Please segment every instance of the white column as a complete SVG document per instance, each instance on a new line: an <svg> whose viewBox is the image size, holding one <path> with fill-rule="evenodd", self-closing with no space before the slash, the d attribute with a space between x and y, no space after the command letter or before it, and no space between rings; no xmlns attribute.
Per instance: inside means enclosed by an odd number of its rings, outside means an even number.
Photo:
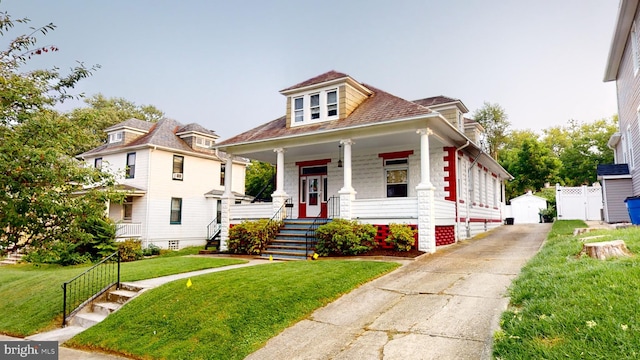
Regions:
<svg viewBox="0 0 640 360"><path fill-rule="evenodd" d="M352 155L351 146L355 143L350 139L344 139L340 141L344 148L344 165L343 169L344 173L344 179L343 188L339 190L340 202L340 213L339 217L341 218L350 220L352 218L351 207L351 203L355 198L356 192L352 185Z"/></svg>
<svg viewBox="0 0 640 360"><path fill-rule="evenodd" d="M436 248L435 233L435 219L434 196L435 188L430 180L430 164L429 141L429 135L434 134L430 128L416 130L420 136L420 160L421 176L420 183L416 186L416 190L418 199L418 249L429 253L434 253Z"/></svg>
<svg viewBox="0 0 640 360"><path fill-rule="evenodd" d="M235 203L235 198L232 191L233 163L231 154L227 154L225 169L225 176L224 183L225 189L222 195L221 200L221 233L220 250L224 251L228 250L228 245L230 221L230 206Z"/></svg>
<svg viewBox="0 0 640 360"><path fill-rule="evenodd" d="M277 148L273 150L277 154L276 171L276 189L272 195L272 199L273 213L275 214L282 206L286 201L289 196L284 190L285 164L285 157L284 159L285 150L282 148Z"/></svg>

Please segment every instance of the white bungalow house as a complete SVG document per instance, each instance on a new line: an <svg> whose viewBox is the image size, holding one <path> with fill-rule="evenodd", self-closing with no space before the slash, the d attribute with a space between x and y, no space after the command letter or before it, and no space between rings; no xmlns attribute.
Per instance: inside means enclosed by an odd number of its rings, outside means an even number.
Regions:
<svg viewBox="0 0 640 360"><path fill-rule="evenodd" d="M227 155L211 148L219 136L197 124L184 125L172 119L165 118L156 123L130 119L105 129L108 135L107 143L77 156L88 164L116 174L120 190L128 192L124 204L109 203L108 216L117 223L117 239L133 238L142 240L144 248L152 244L163 248L176 249L188 246L203 245L213 234L216 224L220 222L219 212L225 180L225 173L232 168L235 175L229 185L237 202L248 200L244 195L244 174L247 160L239 158L229 158L227 163Z"/></svg>
<svg viewBox="0 0 640 360"><path fill-rule="evenodd" d="M405 223L418 227L418 250L434 253L437 245L449 244L501 225L503 221L504 191L503 182L512 176L478 146L482 128L476 122L465 120L463 116L468 110L460 100L441 96L413 101L405 100L366 84L361 83L346 74L331 71L280 91L286 98L285 115L213 146L226 153L276 164L276 186L272 204L236 204L230 180L226 185L222 200L222 248L225 248L229 225L246 218L271 217L288 200L292 202L291 215L295 218L329 217L351 219L377 225L382 235L389 223Z"/></svg>

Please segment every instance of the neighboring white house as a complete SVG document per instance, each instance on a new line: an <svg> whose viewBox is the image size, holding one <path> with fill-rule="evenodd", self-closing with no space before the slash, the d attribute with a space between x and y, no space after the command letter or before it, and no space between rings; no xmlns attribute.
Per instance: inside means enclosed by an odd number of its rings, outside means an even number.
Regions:
<svg viewBox="0 0 640 360"><path fill-rule="evenodd" d="M418 249L433 253L438 245L449 244L501 225L503 221L504 191L503 182L513 177L479 147L482 127L474 121L465 121L464 114L469 111L460 100L441 96L413 101L405 100L366 84L358 82L346 74L331 71L280 91L286 98L285 115L213 146L230 154L277 164L277 178L273 205L258 204L236 205L230 190L223 197L222 246L224 250L229 225L245 218L270 217L290 198L292 215L297 218L335 217L358 220L376 225L383 237L390 223L407 223L418 227Z"/></svg>
<svg viewBox="0 0 640 360"><path fill-rule="evenodd" d="M120 190L128 192L124 204L109 203L108 216L117 223L117 239L135 238L142 240L145 247L151 244L164 248L176 249L188 246L203 245L210 235L207 227L220 221L218 214L221 207L220 197L224 188L226 169L233 167L233 180L230 185L236 196L237 201L244 201L244 177L247 160L239 158L227 159L227 155L212 149L218 136L213 132L195 124L183 125L172 119L165 118L155 123L131 119L105 129L108 135L107 143L77 156L91 165L117 174Z"/></svg>
<svg viewBox="0 0 640 360"><path fill-rule="evenodd" d="M510 200L511 205L511 213L514 220L514 224L521 224L540 223L540 215L539 217L540 210L547 208L547 199L531 194L533 192L529 191L525 194L517 197Z"/></svg>

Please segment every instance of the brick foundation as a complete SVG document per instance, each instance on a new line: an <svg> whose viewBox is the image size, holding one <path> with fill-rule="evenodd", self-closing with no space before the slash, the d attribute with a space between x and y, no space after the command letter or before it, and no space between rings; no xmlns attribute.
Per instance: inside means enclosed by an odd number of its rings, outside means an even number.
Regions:
<svg viewBox="0 0 640 360"><path fill-rule="evenodd" d="M435 229L436 242L436 246L446 245L455 243L455 227L452 225L448 226L436 226ZM375 237L375 241L377 242L379 247L383 249L388 249L393 248L393 244L387 244L385 240L389 233L389 225L384 225L379 224L375 225L377 229L377 233ZM416 233L415 238L414 246L417 247L418 243L418 236ZM409 225L412 229L417 230L417 225Z"/></svg>

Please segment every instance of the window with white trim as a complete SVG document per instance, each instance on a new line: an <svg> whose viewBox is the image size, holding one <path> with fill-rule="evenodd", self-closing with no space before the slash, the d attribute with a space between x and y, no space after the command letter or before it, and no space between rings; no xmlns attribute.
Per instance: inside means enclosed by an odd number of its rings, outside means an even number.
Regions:
<svg viewBox="0 0 640 360"><path fill-rule="evenodd" d="M121 130L120 132L112 133L108 135L108 142L110 143L114 143L121 142L123 139L123 133Z"/></svg>
<svg viewBox="0 0 640 360"><path fill-rule="evenodd" d="M126 166L127 164L125 178L130 179L135 177L135 171L136 153L134 152L132 153L128 153L126 159Z"/></svg>
<svg viewBox="0 0 640 360"><path fill-rule="evenodd" d="M334 120L338 118L338 108L339 102L338 89L334 88L329 88L307 94L293 98L292 107L292 112L293 116L292 126L295 126L324 121Z"/></svg>
<svg viewBox="0 0 640 360"><path fill-rule="evenodd" d="M497 182L495 178L492 179L493 198L493 204L492 204L495 208L498 204L498 200L497 196L498 192Z"/></svg>
<svg viewBox="0 0 640 360"><path fill-rule="evenodd" d="M184 160L184 156L174 155L173 156L172 177L173 180L177 180L182 181L183 179Z"/></svg>
<svg viewBox="0 0 640 360"><path fill-rule="evenodd" d="M102 157L99 157L94 159L94 167L97 169L101 169L102 167Z"/></svg>
<svg viewBox="0 0 640 360"><path fill-rule="evenodd" d="M181 224L182 201L182 198L171 198L170 224Z"/></svg>
<svg viewBox="0 0 640 360"><path fill-rule="evenodd" d="M196 143L195 141L196 146L207 148L209 148L213 145L213 141L211 139L207 139L202 137L196 137Z"/></svg>
<svg viewBox="0 0 640 360"><path fill-rule="evenodd" d="M304 99L303 97L299 97L294 99L294 120L296 123L303 122L304 120Z"/></svg>
<svg viewBox="0 0 640 360"><path fill-rule="evenodd" d="M123 220L127 220L128 221L132 220L133 204L133 197L128 196L130 197L126 197L123 203Z"/></svg>
<svg viewBox="0 0 640 360"><path fill-rule="evenodd" d="M628 124L626 130L622 137L623 154L624 160L628 165L630 170L635 168L634 159L634 153L631 138L631 126ZM640 110L638 113L639 120L640 122Z"/></svg>
<svg viewBox="0 0 640 360"><path fill-rule="evenodd" d="M399 159L388 159L384 160L386 195L388 197L408 197L408 158L401 158Z"/></svg>

